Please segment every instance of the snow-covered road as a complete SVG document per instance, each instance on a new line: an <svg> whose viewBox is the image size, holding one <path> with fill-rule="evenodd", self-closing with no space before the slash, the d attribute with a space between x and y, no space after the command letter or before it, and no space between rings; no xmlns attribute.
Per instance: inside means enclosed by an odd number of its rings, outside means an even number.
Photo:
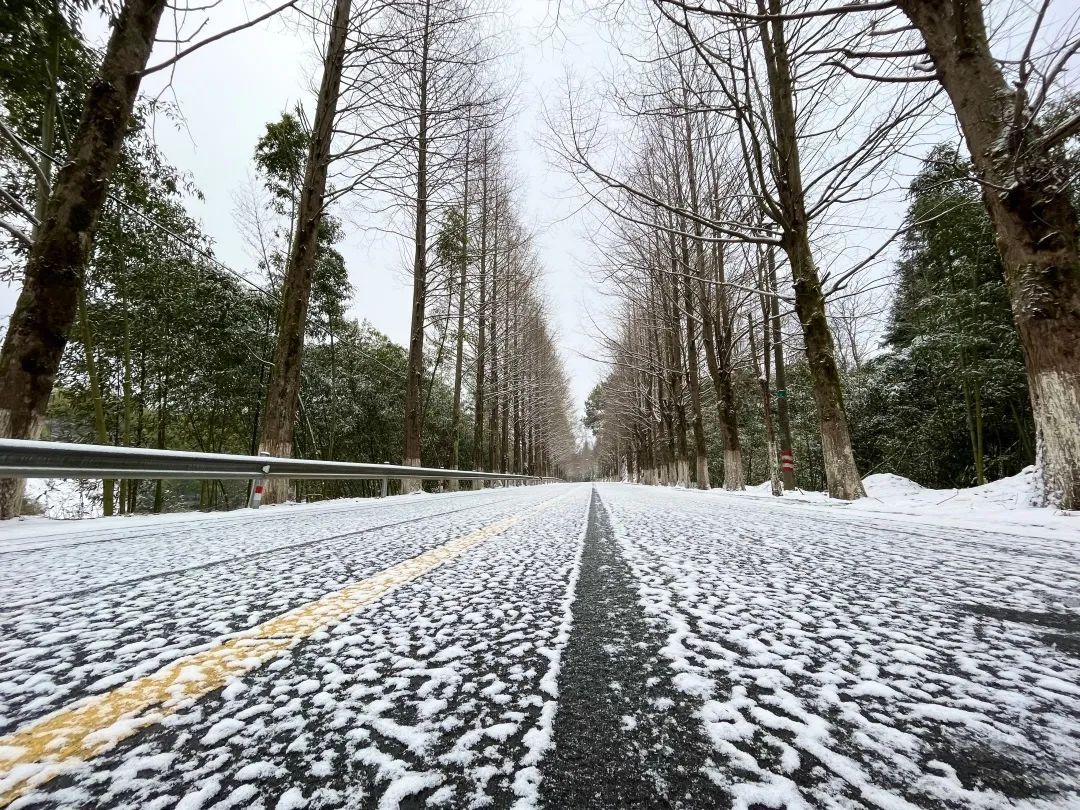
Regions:
<svg viewBox="0 0 1080 810"><path fill-rule="evenodd" d="M141 519L2 531L0 558L0 807L256 808L533 807L878 807L1080 807L1080 548L1075 539L998 534L714 493L602 484L546 486L291 507L177 519Z"/></svg>

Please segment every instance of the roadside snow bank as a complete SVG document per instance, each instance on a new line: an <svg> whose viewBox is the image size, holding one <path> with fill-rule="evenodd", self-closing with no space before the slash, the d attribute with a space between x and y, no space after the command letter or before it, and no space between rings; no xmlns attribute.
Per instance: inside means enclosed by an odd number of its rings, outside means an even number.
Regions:
<svg viewBox="0 0 1080 810"><path fill-rule="evenodd" d="M863 480L868 497L853 502L830 499L825 492L794 491L785 493L779 501L819 505L831 509L843 508L846 512L893 516L944 525L971 527L1012 534L1069 538L1080 542L1080 513L1033 506L1036 500L1035 467L1027 467L1018 474L976 487L960 489L929 489L901 476L890 474L872 474ZM721 493L730 497L748 496L772 499L769 482L765 481L740 493Z"/></svg>

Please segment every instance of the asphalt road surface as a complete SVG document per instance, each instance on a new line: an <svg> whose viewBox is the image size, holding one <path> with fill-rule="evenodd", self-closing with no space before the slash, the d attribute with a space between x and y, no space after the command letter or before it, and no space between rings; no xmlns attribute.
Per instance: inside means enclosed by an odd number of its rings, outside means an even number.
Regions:
<svg viewBox="0 0 1080 810"><path fill-rule="evenodd" d="M0 545L0 807L87 808L592 808L1080 808L1080 548L1075 542L933 526L768 500L613 484L542 486L343 502L161 520L143 518L6 534Z"/></svg>

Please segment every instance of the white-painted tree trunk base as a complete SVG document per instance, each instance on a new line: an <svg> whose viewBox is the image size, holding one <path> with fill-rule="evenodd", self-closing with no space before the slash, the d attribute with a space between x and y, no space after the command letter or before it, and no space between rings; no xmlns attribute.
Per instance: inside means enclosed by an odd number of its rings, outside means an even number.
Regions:
<svg viewBox="0 0 1080 810"><path fill-rule="evenodd" d="M741 451L737 450L725 449L724 454L724 467L723 465L724 477L723 488L728 491L740 491L745 489L745 483Z"/></svg>
<svg viewBox="0 0 1080 810"><path fill-rule="evenodd" d="M422 487L422 481L418 478L406 478L401 480L402 493L407 494L419 491ZM421 464L419 458L404 459L403 466L419 467Z"/></svg>
<svg viewBox="0 0 1080 810"><path fill-rule="evenodd" d="M1033 407L1037 436L1037 469L1042 478L1043 504L1069 510L1080 509L1080 404L1080 375L1070 375L1049 369L1035 375L1033 381Z"/></svg>

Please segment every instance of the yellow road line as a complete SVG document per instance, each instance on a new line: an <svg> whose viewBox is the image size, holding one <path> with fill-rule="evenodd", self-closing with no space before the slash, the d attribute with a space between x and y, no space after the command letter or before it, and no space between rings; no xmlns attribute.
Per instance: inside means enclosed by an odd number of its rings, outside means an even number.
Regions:
<svg viewBox="0 0 1080 810"><path fill-rule="evenodd" d="M32 789L52 779L67 767L100 755L136 732L187 706L192 701L256 668L315 633L341 621L390 592L447 563L474 546L510 528L535 509L502 520L391 567L370 578L360 581L228 638L209 649L173 661L156 672L120 686L104 694L89 697L29 723L0 739L0 809Z"/></svg>

